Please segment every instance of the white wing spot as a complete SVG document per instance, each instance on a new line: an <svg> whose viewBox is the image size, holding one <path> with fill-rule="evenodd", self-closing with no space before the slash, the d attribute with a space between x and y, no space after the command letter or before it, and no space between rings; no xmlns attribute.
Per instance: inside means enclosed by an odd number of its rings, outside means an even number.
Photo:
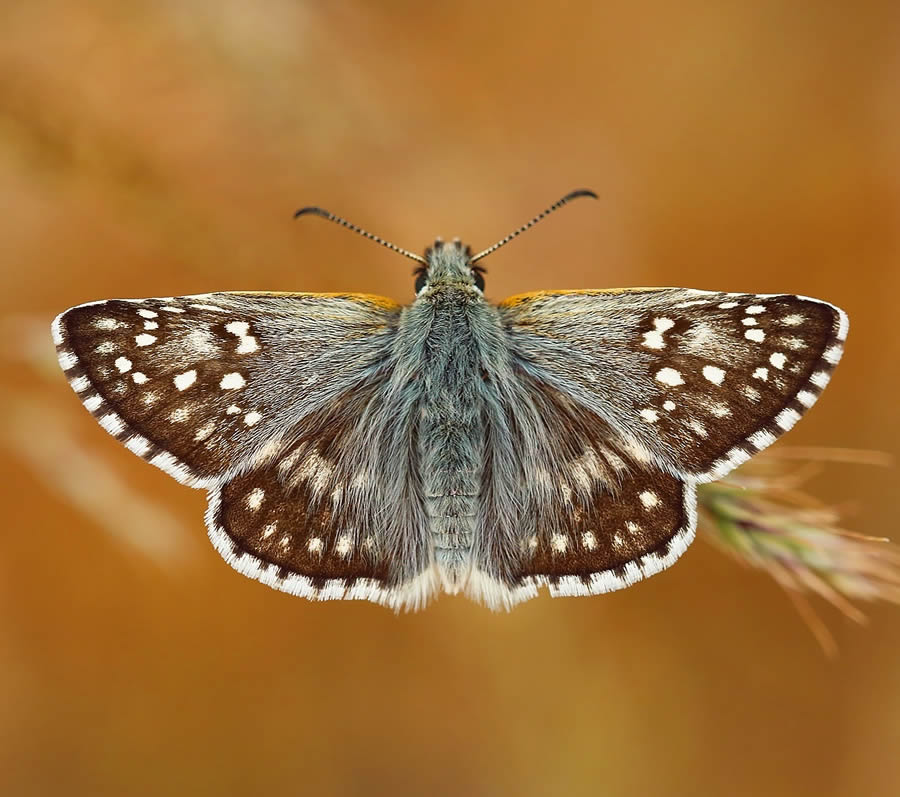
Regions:
<svg viewBox="0 0 900 797"><path fill-rule="evenodd" d="M113 330L126 325L121 322L113 318L100 318L95 321L94 326L99 329L106 330Z"/></svg>
<svg viewBox="0 0 900 797"><path fill-rule="evenodd" d="M755 402L760 399L760 395L759 391L748 385L744 385L741 389L743 395L749 400Z"/></svg>
<svg viewBox="0 0 900 797"><path fill-rule="evenodd" d="M648 490L643 492L639 496L640 500L646 510L650 510L658 505L659 501L657 494Z"/></svg>
<svg viewBox="0 0 900 797"><path fill-rule="evenodd" d="M663 403L663 408L667 411L672 411L676 408L676 404L670 400L668 400Z"/></svg>
<svg viewBox="0 0 900 797"><path fill-rule="evenodd" d="M214 421L209 421L197 431L194 437L194 441L202 441L208 438L215 431L216 425Z"/></svg>
<svg viewBox="0 0 900 797"><path fill-rule="evenodd" d="M306 479L309 480L314 490L318 492L324 488L333 473L334 468L327 460L323 458L315 450L310 452L294 476L295 482Z"/></svg>
<svg viewBox="0 0 900 797"><path fill-rule="evenodd" d="M115 360L115 366L119 372L123 374L128 372L132 367L132 361L125 357L120 357Z"/></svg>
<svg viewBox="0 0 900 797"><path fill-rule="evenodd" d="M791 350L798 351L806 348L806 343L802 339L795 337L782 338L781 342Z"/></svg>
<svg viewBox="0 0 900 797"><path fill-rule="evenodd" d="M146 309L138 309L137 314L146 319L152 319L158 317L158 313L154 311Z"/></svg>
<svg viewBox="0 0 900 797"><path fill-rule="evenodd" d="M726 373L723 369L713 366L708 365L703 367L702 373L705 378L712 383L717 385L721 385Z"/></svg>
<svg viewBox="0 0 900 797"><path fill-rule="evenodd" d="M674 321L668 318L663 317L654 319L654 330L643 333L643 343L641 344L647 348L659 350L665 347L665 342L663 337L663 333L674 326Z"/></svg>
<svg viewBox="0 0 900 797"><path fill-rule="evenodd" d="M612 542L613 546L617 549L621 548L624 544L624 540L620 534L616 533L613 537Z"/></svg>
<svg viewBox="0 0 900 797"><path fill-rule="evenodd" d="M135 372L132 374L132 378L135 384L143 384L148 381L148 377L144 373L140 372Z"/></svg>
<svg viewBox="0 0 900 797"><path fill-rule="evenodd" d="M103 400L99 395L95 394L85 399L83 403L86 408L91 412L95 412L102 404Z"/></svg>
<svg viewBox="0 0 900 797"><path fill-rule="evenodd" d="M765 306L759 305L752 305L745 310L746 314L751 315L761 314L766 310Z"/></svg>
<svg viewBox="0 0 900 797"><path fill-rule="evenodd" d="M312 553L316 553L321 552L323 546L323 542L321 538L317 537L312 537L309 541L308 546L308 550Z"/></svg>
<svg viewBox="0 0 900 797"><path fill-rule="evenodd" d="M251 427L257 423L262 417L261 413L257 411L251 411L245 415L244 419L244 423L249 427Z"/></svg>
<svg viewBox="0 0 900 797"><path fill-rule="evenodd" d="M144 321L144 330L153 330L157 329L159 325L156 321Z"/></svg>
<svg viewBox="0 0 900 797"><path fill-rule="evenodd" d="M658 420L659 416L657 412L650 408L645 408L640 411L640 417L645 421L649 423L654 423Z"/></svg>
<svg viewBox="0 0 900 797"><path fill-rule="evenodd" d="M263 530L262 536L263 540L268 538L274 534L277 528L277 521L272 523L265 526Z"/></svg>
<svg viewBox="0 0 900 797"><path fill-rule="evenodd" d="M754 326L757 324L757 320L752 317L745 317L741 322L746 326Z"/></svg>
<svg viewBox="0 0 900 797"><path fill-rule="evenodd" d="M294 449L290 454L282 459L277 466L280 475L284 476L290 472L294 468L302 453L301 449Z"/></svg>
<svg viewBox="0 0 900 797"><path fill-rule="evenodd" d="M246 382L243 376L237 372L232 372L223 376L223 377L220 383L220 387L227 390L240 389L245 386Z"/></svg>
<svg viewBox="0 0 900 797"><path fill-rule="evenodd" d="M236 350L237 353L251 353L260 349L256 337L248 334L250 324L245 321L233 321L225 325L226 330L239 338L239 344Z"/></svg>
<svg viewBox="0 0 900 797"><path fill-rule="evenodd" d="M341 535L336 542L335 549L338 554L342 556L348 555L352 549L352 542L349 535Z"/></svg>
<svg viewBox="0 0 900 797"><path fill-rule="evenodd" d="M762 329L758 328L752 328L745 331L745 338L759 343L763 342L765 339L765 333Z"/></svg>
<svg viewBox="0 0 900 797"><path fill-rule="evenodd" d="M597 544L595 536L591 531L587 531L582 534L582 543L584 547L588 550L593 550L596 548Z"/></svg>
<svg viewBox="0 0 900 797"><path fill-rule="evenodd" d="M192 369L183 373L176 375L173 380L176 388L180 391L186 390L196 382L197 376L197 371Z"/></svg>
<svg viewBox="0 0 900 797"><path fill-rule="evenodd" d="M182 406L174 409L170 412L168 417L171 423L180 423L186 421L190 416L191 412L191 408Z"/></svg>
<svg viewBox="0 0 900 797"><path fill-rule="evenodd" d="M563 553L567 550L568 544L568 540L566 536L561 534L554 534L551 538L551 547L554 552Z"/></svg>
<svg viewBox="0 0 900 797"><path fill-rule="evenodd" d="M533 551L537 549L538 545L538 540L536 535L532 535L527 539L527 544L530 550Z"/></svg>
<svg viewBox="0 0 900 797"><path fill-rule="evenodd" d="M731 309L738 306L738 302L730 301L718 304L719 309Z"/></svg>
<svg viewBox="0 0 900 797"><path fill-rule="evenodd" d="M721 418L729 416L731 413L730 408L725 404L721 402L715 402L708 407L712 415Z"/></svg>
<svg viewBox="0 0 900 797"><path fill-rule="evenodd" d="M160 307L161 310L173 313L184 313L186 310L175 306L168 305Z"/></svg>
<svg viewBox="0 0 900 797"><path fill-rule="evenodd" d="M104 341L96 347L95 352L99 354L108 354L112 353L116 350L116 346L113 342L109 341Z"/></svg>
<svg viewBox="0 0 900 797"><path fill-rule="evenodd" d="M653 459L653 455L643 446L636 441L629 439L624 439L622 447L631 458L640 463L645 463L649 462Z"/></svg>
<svg viewBox="0 0 900 797"><path fill-rule="evenodd" d="M702 354L710 343L715 338L716 334L715 330L708 324L703 322L694 322L685 333L687 338L686 347L689 352L698 354Z"/></svg>
<svg viewBox="0 0 900 797"><path fill-rule="evenodd" d="M204 327L198 327L192 329L184 338L184 342L185 346L193 350L196 354L203 355L215 355L218 351L218 347L210 330Z"/></svg>
<svg viewBox="0 0 900 797"><path fill-rule="evenodd" d="M201 303L199 304L191 304L190 307L196 309L207 310L217 312L226 312L224 309L217 306L206 304Z"/></svg>
<svg viewBox="0 0 900 797"><path fill-rule="evenodd" d="M90 387L90 381L86 377L82 376L71 381L70 383L73 389L77 392L83 392Z"/></svg>
<svg viewBox="0 0 900 797"><path fill-rule="evenodd" d="M234 404L232 404L227 408L226 413L230 415L241 413L241 408Z"/></svg>
<svg viewBox="0 0 900 797"><path fill-rule="evenodd" d="M234 321L226 324L225 329L229 332L239 337L246 335L249 329L249 323L245 321Z"/></svg>
<svg viewBox="0 0 900 797"><path fill-rule="evenodd" d="M659 370L655 377L657 381L670 386L677 386L684 383L681 373L675 369L668 367L666 367Z"/></svg>
<svg viewBox="0 0 900 797"><path fill-rule="evenodd" d="M788 326L798 326L802 324L804 319L801 315L797 314L791 314L781 319L781 324Z"/></svg>
<svg viewBox="0 0 900 797"><path fill-rule="evenodd" d="M642 531L641 526L631 521L627 521L625 525L628 532L632 534L636 534Z"/></svg>
<svg viewBox="0 0 900 797"><path fill-rule="evenodd" d="M709 434L703 424L696 420L692 420L687 424L693 432L698 436L702 438L706 438Z"/></svg>
<svg viewBox="0 0 900 797"><path fill-rule="evenodd" d="M142 402L148 406L152 406L159 398L158 394L154 392L150 392L142 395Z"/></svg>
<svg viewBox="0 0 900 797"><path fill-rule="evenodd" d="M258 487L252 490L247 496L246 503L247 508L252 511L257 511L262 505L265 495L264 490Z"/></svg>
<svg viewBox="0 0 900 797"><path fill-rule="evenodd" d="M768 378L768 369L764 367L760 367L755 369L752 375L753 377L762 381L766 381Z"/></svg>
<svg viewBox="0 0 900 797"><path fill-rule="evenodd" d="M783 353L777 352L770 355L769 361L774 367L780 370L783 369L786 362L786 357Z"/></svg>
<svg viewBox="0 0 900 797"><path fill-rule="evenodd" d="M148 346L152 344L157 340L156 336L145 333L135 336L135 340L136 344L140 347L144 347Z"/></svg>

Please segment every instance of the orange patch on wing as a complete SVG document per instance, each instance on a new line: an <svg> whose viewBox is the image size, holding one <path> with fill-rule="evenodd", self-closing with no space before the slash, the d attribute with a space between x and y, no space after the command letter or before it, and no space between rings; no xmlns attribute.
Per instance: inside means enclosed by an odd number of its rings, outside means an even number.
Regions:
<svg viewBox="0 0 900 797"><path fill-rule="evenodd" d="M293 297L336 298L354 301L371 305L387 310L396 310L401 309L401 305L388 298L379 295L360 293L321 292L257 291L232 291L228 293L240 295L265 296L278 296Z"/></svg>
<svg viewBox="0 0 900 797"><path fill-rule="evenodd" d="M517 294L501 301L498 306L503 307L513 307L534 302L540 299L566 295L582 295L587 296L596 295L667 290L667 288L651 287L632 287L628 288L592 289L577 290L536 291Z"/></svg>

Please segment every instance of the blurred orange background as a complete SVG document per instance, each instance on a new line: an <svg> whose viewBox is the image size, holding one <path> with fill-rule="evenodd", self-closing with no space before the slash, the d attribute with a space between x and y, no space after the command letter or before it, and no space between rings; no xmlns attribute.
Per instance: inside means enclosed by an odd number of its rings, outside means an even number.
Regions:
<svg viewBox="0 0 900 797"><path fill-rule="evenodd" d="M446 596L420 614L399 616L369 603L312 604L271 590L232 571L207 543L202 517L206 500L117 446L82 409L55 363L48 328L53 315L72 305L98 298L164 296L233 289L371 292L409 301L411 263L319 219L290 219L299 205L320 205L417 252L441 234L483 249L572 188L593 187L601 201L575 203L487 260L489 297L549 288L663 285L816 296L842 305L852 317L846 356L824 398L788 441L898 452L898 300L900 285L900 10L895 2L568 3L252 2L183 0L77 3L45 0L5 5L0 45L0 388L4 548L0 561L0 790L3 794L634 795L896 795L900 786L900 608L874 606L866 630L825 609L842 654L828 661L774 583L698 542L672 570L624 592L588 599L536 599L504 615ZM896 471L831 465L812 490L852 511L848 524L864 533L896 536Z"/></svg>

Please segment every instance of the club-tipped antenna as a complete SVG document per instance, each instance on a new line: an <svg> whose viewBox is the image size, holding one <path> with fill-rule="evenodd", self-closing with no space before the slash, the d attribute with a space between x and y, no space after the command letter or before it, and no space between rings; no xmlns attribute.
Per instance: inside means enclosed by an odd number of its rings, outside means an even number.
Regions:
<svg viewBox="0 0 900 797"><path fill-rule="evenodd" d="M516 237L536 224L550 214L576 198L587 196L592 198L597 199L597 194L590 190L586 189L579 189L571 192L540 213L525 224L496 243L492 246L478 253L471 258L469 262L473 263L492 253L512 240Z"/></svg>
<svg viewBox="0 0 900 797"><path fill-rule="evenodd" d="M328 220L339 224L398 253L427 266L427 261L421 256L402 248L375 235L370 233L340 217L333 214L319 207L310 206L298 210L294 215L295 219L305 215L315 215L320 216Z"/></svg>

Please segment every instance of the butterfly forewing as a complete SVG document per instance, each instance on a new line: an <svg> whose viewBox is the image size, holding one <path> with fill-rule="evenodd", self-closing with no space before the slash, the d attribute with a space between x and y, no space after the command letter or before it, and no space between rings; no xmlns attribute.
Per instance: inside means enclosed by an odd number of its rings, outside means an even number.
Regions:
<svg viewBox="0 0 900 797"><path fill-rule="evenodd" d="M667 468L697 481L719 478L787 431L818 398L841 354L847 327L846 314L825 302L789 295L728 294L678 289L639 289L634 291L542 293L512 297L500 306L520 366L536 378L561 390L605 418L623 436L633 440Z"/></svg>
<svg viewBox="0 0 900 797"><path fill-rule="evenodd" d="M114 300L78 306L59 316L52 326L60 362L74 390L103 427L137 453L191 486L210 486L296 422L372 374L386 356L399 310L388 301L365 296L218 293L194 296L134 301Z"/></svg>

